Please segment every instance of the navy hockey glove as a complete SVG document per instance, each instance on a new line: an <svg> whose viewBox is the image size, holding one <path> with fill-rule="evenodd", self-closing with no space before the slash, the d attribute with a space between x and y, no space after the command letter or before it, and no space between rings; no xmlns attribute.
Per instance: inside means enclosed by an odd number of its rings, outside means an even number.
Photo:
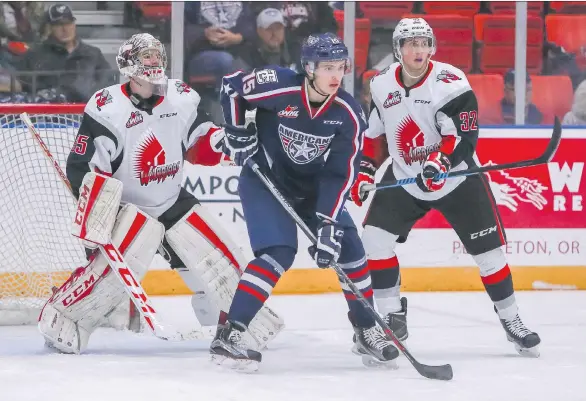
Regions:
<svg viewBox="0 0 586 401"><path fill-rule="evenodd" d="M249 158L255 154L258 150L258 137L253 125L250 125L246 128L233 126L229 124L225 124L224 127L225 135L222 147L222 151L232 159L236 165L243 166Z"/></svg>
<svg viewBox="0 0 586 401"><path fill-rule="evenodd" d="M447 155L441 152L437 151L429 154L422 165L423 171L417 178L417 183L421 189L427 192L431 192L439 190L444 186L446 179L434 180L434 177L442 173L448 173L451 168L451 163Z"/></svg>
<svg viewBox="0 0 586 401"><path fill-rule="evenodd" d="M328 268L332 263L337 262L341 252L341 241L344 234L343 228L327 220L323 220L318 224L317 231L317 244L309 248L309 252L319 268Z"/></svg>

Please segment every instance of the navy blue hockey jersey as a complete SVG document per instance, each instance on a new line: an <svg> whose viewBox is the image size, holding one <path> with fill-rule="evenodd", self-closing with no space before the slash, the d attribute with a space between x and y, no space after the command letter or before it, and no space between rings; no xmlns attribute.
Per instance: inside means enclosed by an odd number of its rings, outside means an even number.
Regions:
<svg viewBox="0 0 586 401"><path fill-rule="evenodd" d="M357 101L348 93L341 88L337 94L328 97L318 109L312 108L309 101L304 76L289 69L276 66L270 66L247 73L240 71L224 77L221 92L221 100L226 122L238 126L244 126L246 110L256 109L256 124L260 146L259 152L265 156L277 185L291 195L302 198L316 197L316 213L337 222L349 191L357 175L362 152L363 134L367 127L366 117Z"/></svg>

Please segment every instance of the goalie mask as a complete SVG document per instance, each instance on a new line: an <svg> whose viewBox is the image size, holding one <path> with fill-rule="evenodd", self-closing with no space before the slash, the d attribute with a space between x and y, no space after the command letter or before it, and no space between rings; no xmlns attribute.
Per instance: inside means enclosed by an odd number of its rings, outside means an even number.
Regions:
<svg viewBox="0 0 586 401"><path fill-rule="evenodd" d="M136 34L122 44L117 55L116 59L119 70L121 74L128 77L133 80L139 85L143 87L148 87L154 95L164 96L166 94L168 77L164 74L168 63L165 49L162 43L151 35L146 33L140 34Z"/></svg>

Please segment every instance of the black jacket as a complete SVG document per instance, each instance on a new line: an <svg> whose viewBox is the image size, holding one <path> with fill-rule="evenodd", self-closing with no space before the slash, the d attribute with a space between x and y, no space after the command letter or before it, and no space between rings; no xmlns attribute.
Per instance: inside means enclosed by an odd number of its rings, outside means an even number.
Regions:
<svg viewBox="0 0 586 401"><path fill-rule="evenodd" d="M115 83L117 75L98 48L87 44L80 40L77 46L70 55L64 46L50 36L47 40L29 50L24 56L17 67L18 72L25 72L40 71L34 84L32 74L24 74L19 77L25 91L30 92L46 89L58 88L67 98L71 102L87 102L92 94L100 89Z"/></svg>

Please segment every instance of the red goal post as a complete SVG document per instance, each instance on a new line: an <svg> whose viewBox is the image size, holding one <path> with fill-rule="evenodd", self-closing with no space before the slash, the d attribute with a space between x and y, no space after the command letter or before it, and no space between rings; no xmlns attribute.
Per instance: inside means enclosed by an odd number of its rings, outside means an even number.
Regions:
<svg viewBox="0 0 586 401"><path fill-rule="evenodd" d="M65 169L66 160L74 141L83 113L85 104L5 104L0 106L0 242L0 325L15 324L24 324L36 322L40 308L51 293L51 288L62 284L73 269L84 264L85 253L80 241L69 234L69 227L74 206L65 188L37 144L33 140L20 116L22 112L27 112L58 163Z"/></svg>

